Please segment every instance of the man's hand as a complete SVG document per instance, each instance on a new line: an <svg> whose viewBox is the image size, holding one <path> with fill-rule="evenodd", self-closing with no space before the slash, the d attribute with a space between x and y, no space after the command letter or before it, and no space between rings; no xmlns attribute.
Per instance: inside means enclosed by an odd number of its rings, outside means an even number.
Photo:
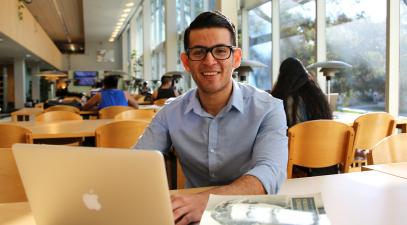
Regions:
<svg viewBox="0 0 407 225"><path fill-rule="evenodd" d="M171 196L172 207L174 219L176 225L187 225L194 222L199 222L206 207L207 201L208 203L209 193L202 192L197 194L175 194Z"/></svg>

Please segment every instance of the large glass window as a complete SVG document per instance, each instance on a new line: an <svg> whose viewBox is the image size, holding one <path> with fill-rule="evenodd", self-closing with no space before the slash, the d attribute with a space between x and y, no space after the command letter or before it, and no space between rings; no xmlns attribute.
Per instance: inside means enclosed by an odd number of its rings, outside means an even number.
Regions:
<svg viewBox="0 0 407 225"><path fill-rule="evenodd" d="M143 25L142 14L142 10L140 10L136 17L136 23L135 27L136 31L136 51L132 53L135 54L135 61L133 66L136 68L134 68L136 76L136 77L141 78L143 73L143 61L142 57L143 51L143 42L144 44L143 37Z"/></svg>
<svg viewBox="0 0 407 225"><path fill-rule="evenodd" d="M249 77L249 83L257 87L265 90L267 89L271 89L272 59L271 60L272 52L272 45L271 38L272 22L271 24L272 10L271 1L270 1L248 11L248 22L249 44L249 54L248 59L258 61L268 66L261 69L261 67L255 67Z"/></svg>
<svg viewBox="0 0 407 225"><path fill-rule="evenodd" d="M403 116L407 116L407 64L404 62L407 57L407 0L400 0L400 75L399 79L400 83L399 92L399 114Z"/></svg>
<svg viewBox="0 0 407 225"><path fill-rule="evenodd" d="M385 107L385 89L386 55L386 0L377 0L373 2L370 0L349 0L345 1L333 0L327 0L326 3L327 30L326 28L327 56L327 60L338 60L346 62L352 65L352 69L344 70L340 72L333 78L331 91L339 93L339 99L337 103L340 109L355 111L384 111Z"/></svg>
<svg viewBox="0 0 407 225"><path fill-rule="evenodd" d="M164 71L166 71L161 68L165 68L165 57L164 53L165 51L164 47L165 35L165 19L164 17L165 13L164 4L164 0L151 0L151 19L152 23L151 36L152 40L151 44L153 50L151 56L152 63L151 64L152 68L151 69L151 76L153 80L159 80Z"/></svg>
<svg viewBox="0 0 407 225"><path fill-rule="evenodd" d="M308 65L315 62L316 52L315 54L316 26L315 22L316 14L316 7L315 0L304 0L300 1L286 0L280 0L280 62L289 57L297 57L306 65Z"/></svg>

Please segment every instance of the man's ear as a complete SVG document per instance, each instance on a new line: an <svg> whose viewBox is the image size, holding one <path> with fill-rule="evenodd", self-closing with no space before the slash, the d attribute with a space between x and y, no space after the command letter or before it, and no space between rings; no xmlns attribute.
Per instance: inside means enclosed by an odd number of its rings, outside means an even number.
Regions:
<svg viewBox="0 0 407 225"><path fill-rule="evenodd" d="M182 52L180 56L182 63L186 71L188 72L192 71L190 69L188 57L186 53L184 52Z"/></svg>
<svg viewBox="0 0 407 225"><path fill-rule="evenodd" d="M242 57L242 50L240 48L236 48L235 50L234 48L233 57L233 68L235 69L239 67L241 63Z"/></svg>

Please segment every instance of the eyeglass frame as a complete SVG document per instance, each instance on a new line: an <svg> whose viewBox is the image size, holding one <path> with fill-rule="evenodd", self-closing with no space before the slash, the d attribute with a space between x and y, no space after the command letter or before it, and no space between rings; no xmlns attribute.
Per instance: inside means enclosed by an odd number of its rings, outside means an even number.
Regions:
<svg viewBox="0 0 407 225"><path fill-rule="evenodd" d="M194 61L200 61L204 60L207 56L209 52L210 52L213 58L217 60L224 60L229 59L232 54L236 48L236 46L220 44L210 47L200 46L196 46L191 48L187 48L186 50L186 54L187 54L189 60ZM212 51L214 51L212 50L218 47L226 47L230 49L230 52L228 57L223 59L218 59L220 58L215 57ZM205 54L203 58L201 59L195 60L197 59L191 59L190 54L190 50L193 49L198 49L196 48L205 49Z"/></svg>

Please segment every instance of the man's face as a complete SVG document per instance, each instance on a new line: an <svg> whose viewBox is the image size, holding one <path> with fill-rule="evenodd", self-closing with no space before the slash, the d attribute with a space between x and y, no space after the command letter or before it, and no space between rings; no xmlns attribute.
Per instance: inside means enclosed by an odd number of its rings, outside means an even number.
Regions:
<svg viewBox="0 0 407 225"><path fill-rule="evenodd" d="M229 89L232 85L232 73L235 68L239 67L241 60L241 49L236 48L228 59L221 60L214 58L211 53L207 53L204 59L197 61L193 61L189 59L185 52L181 54L181 59L186 70L191 73L194 80L198 87L199 92L202 94L215 94L224 91L231 91ZM219 45L231 46L231 36L229 32L226 28L205 28L201 29L191 30L189 38L189 48L198 47L196 46L210 48Z"/></svg>

